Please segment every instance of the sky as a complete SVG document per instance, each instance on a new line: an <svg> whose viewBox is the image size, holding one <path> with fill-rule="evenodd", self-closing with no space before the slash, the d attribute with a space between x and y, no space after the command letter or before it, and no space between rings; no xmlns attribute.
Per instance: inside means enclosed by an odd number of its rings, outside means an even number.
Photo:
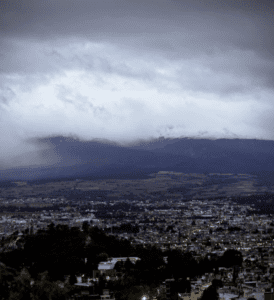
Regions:
<svg viewBox="0 0 274 300"><path fill-rule="evenodd" d="M0 8L0 167L12 165L14 157L30 152L35 153L46 146L34 141L52 136L72 136L84 141L96 139L105 139L123 144L142 139L190 137L217 138L250 138L274 140L274 26L273 22L274 2L270 0L261 1L203 0L12 0L1 0ZM26 165L39 158L32 155L22 160L21 164Z"/></svg>

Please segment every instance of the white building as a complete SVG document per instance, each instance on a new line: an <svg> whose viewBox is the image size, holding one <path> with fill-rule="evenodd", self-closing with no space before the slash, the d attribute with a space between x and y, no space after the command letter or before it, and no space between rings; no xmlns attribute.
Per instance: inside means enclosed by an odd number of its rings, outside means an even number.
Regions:
<svg viewBox="0 0 274 300"><path fill-rule="evenodd" d="M103 262L100 262L98 266L98 270L109 270L113 269L115 265L118 261L122 261L124 262L128 259L133 263L135 264L141 258L135 257L119 257L115 258L111 258L107 261Z"/></svg>

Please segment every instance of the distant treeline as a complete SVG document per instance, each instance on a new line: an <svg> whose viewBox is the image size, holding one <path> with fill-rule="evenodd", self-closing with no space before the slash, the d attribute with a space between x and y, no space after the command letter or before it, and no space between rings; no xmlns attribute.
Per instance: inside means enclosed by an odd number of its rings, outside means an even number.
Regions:
<svg viewBox="0 0 274 300"><path fill-rule="evenodd" d="M48 211L53 210L51 211L56 211L60 209L59 205L45 206L44 207L42 203L41 206L28 206L10 205L0 206L0 212L19 212L17 211L24 212L34 212L45 211L43 210ZM20 207L20 211L19 209Z"/></svg>
<svg viewBox="0 0 274 300"><path fill-rule="evenodd" d="M248 212L248 215L257 214L273 214L274 212L274 194L269 193L265 193L263 194L255 194L248 196L239 196L231 197L231 200L234 201L239 204L245 205L249 205L254 204L253 208L256 210Z"/></svg>

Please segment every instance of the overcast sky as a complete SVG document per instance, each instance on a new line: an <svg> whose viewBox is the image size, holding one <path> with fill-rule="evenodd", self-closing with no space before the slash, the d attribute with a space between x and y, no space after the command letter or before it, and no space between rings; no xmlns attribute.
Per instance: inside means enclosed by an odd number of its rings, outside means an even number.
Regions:
<svg viewBox="0 0 274 300"><path fill-rule="evenodd" d="M273 22L274 0L265 1L199 0L19 0L1 0L0 5L0 143L1 161L12 161L12 156L36 149L36 145L27 143L28 139L57 135L76 136L84 140L100 138L121 142L160 137L213 137L274 139L274 26Z"/></svg>

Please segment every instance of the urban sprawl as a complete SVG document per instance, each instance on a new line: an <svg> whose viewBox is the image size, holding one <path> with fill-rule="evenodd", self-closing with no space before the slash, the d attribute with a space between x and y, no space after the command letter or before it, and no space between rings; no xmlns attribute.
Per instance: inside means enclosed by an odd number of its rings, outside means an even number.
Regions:
<svg viewBox="0 0 274 300"><path fill-rule="evenodd" d="M223 283L215 289L221 299L272 299L274 283L274 253L273 249L274 229L272 213L267 213L267 207L272 208L271 200L256 196L256 191L251 189L255 186L247 176L233 183L224 182L211 184L207 189L215 190L214 197L208 197L201 183L210 176L193 176L188 180L184 179L186 191L180 193L178 176L171 186L173 173L159 172L141 186L139 181L133 188L127 180L123 184L118 181L101 181L96 186L87 186L87 181L79 180L63 183L64 189L55 189L55 194L50 195L50 191L44 188L40 195L28 195L12 197L9 190L29 187L27 183L16 182L17 187L2 189L0 203L1 207L0 232L2 238L1 253L13 251L24 247L23 239L26 234L35 234L52 224L66 225L70 228L78 226L81 232L85 226L97 227L109 236L128 241L133 245L154 246L162 251L164 263L168 263L168 251L178 250L183 253L190 252L197 262L206 258L209 262L224 255L228 250L238 250L242 256L242 264L224 267L188 279L191 288L182 292L176 289L174 283L179 280L175 276L167 277L156 288L158 294L153 295L153 299L161 298L168 299L202 299L205 290L211 286L213 281ZM79 288L78 294L70 295L71 299L90 297L96 299L114 299L115 295L108 284L96 296L93 288L101 275L108 281L119 280L117 263L130 261L134 264L141 259L137 256L128 256L107 257L99 263L97 268L89 277L85 274L76 274L77 281L73 284ZM240 184L249 188L242 192L233 194L233 184L236 190ZM240 201L254 194L253 200L248 202ZM193 195L189 190L204 190ZM264 187L260 187L259 195L263 195ZM148 185L153 181L153 189L149 190ZM149 296L145 293L141 299L146 300ZM65 193L66 184L70 186L69 191ZM258 204L264 207L263 212L258 208ZM119 184L124 186L122 190L118 188ZM158 179L158 188L154 187ZM63 282L68 282L68 275ZM5 192L10 194L7 198Z"/></svg>

